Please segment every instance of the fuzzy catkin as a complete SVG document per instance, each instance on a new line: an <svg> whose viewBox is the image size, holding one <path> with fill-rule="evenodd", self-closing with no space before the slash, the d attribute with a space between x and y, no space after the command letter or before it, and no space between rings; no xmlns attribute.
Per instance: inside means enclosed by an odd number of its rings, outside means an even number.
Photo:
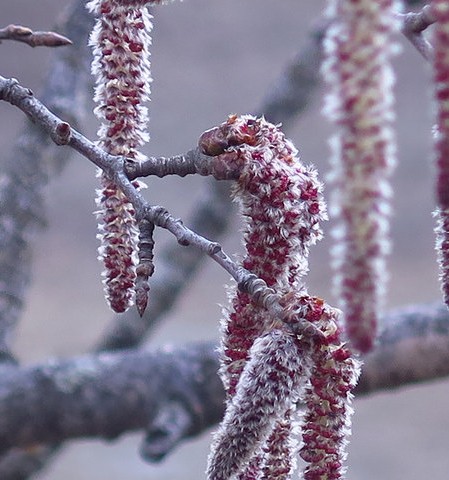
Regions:
<svg viewBox="0 0 449 480"><path fill-rule="evenodd" d="M336 246L333 251L333 265L336 271L335 290L345 316L348 335L354 347L361 352L368 352L375 342L379 312L382 306L387 274L385 266L386 257L390 250L389 233L390 201L392 193L390 178L396 162L396 150L393 126L393 91L394 77L390 60L396 48L392 35L400 28L395 14L399 9L399 2L392 0L328 0L328 13L332 23L324 40L325 58L322 71L329 88L324 111L337 126L338 132L332 141L333 152L331 177L334 187L331 214L338 219L339 225L335 230Z"/></svg>
<svg viewBox="0 0 449 480"><path fill-rule="evenodd" d="M149 99L151 78L149 58L151 18L146 8L128 5L118 0L92 0L87 7L98 16L90 41L94 55L92 70L96 80L95 99L97 106L94 111L102 123L98 132L99 145L110 154L125 156L137 162L144 158L139 149L148 139L147 125L148 121L147 108L142 104ZM104 263L103 281L107 300L114 311L123 312L132 304L136 274L138 234L133 208L124 195L107 175L99 172L101 187L98 191L97 202L99 223L99 257Z"/></svg>
<svg viewBox="0 0 449 480"><path fill-rule="evenodd" d="M249 353L249 359L244 368L234 396L229 404L223 421L214 439L208 465L207 474L208 480L228 480L248 463L251 457L269 436L277 419L281 420L289 409L293 407L300 395L307 365L307 356L303 357L293 336L282 330L272 330L254 342ZM279 429L277 434L282 434Z"/></svg>
<svg viewBox="0 0 449 480"><path fill-rule="evenodd" d="M322 198L322 185L318 180L316 170L311 166L306 166L300 162L298 152L294 146L277 127L263 119L257 119L251 116L232 116L218 128L222 140L229 145L227 152L234 155L233 160L241 172L234 188L233 195L240 205L245 222L244 233L245 255L242 266L262 279L280 294L286 293L292 288L299 290L303 288L302 279L308 270L308 249L322 237L320 222L326 218L326 207ZM264 309L260 308L248 294L235 289L232 293L232 303L223 323L221 376L229 396L233 395L241 372L248 357L248 352L255 339L265 331L272 320Z"/></svg>
<svg viewBox="0 0 449 480"><path fill-rule="evenodd" d="M209 480L223 480L233 478L239 480L290 479L296 463L294 458L296 425L293 415L299 400L306 401L308 409L301 452L308 465L305 471L309 478L341 478L344 472L345 446L349 426L351 391L358 375L358 363L340 340L340 327L337 323L337 311L326 305L323 300L309 295L302 279L307 272L309 248L322 236L320 221L327 217L321 193L322 187L313 168L302 165L293 146L273 124L250 116L230 116L227 122L203 134L198 145L204 154L221 157L221 161L240 174L234 189L234 197L240 204L245 221L244 238L246 251L242 265L266 282L282 299L284 319L274 318L243 290L234 290L230 309L226 313L222 328L221 363L220 373L227 393L227 407L224 419L214 439L207 472ZM314 324L320 335L294 334L290 327L301 322ZM329 432L319 427L322 423L329 424ZM320 388L324 377L328 382L324 389ZM316 472L324 472L322 477L314 476ZM323 402L332 406L328 412Z"/></svg>
<svg viewBox="0 0 449 480"><path fill-rule="evenodd" d="M347 455L346 449L350 433L352 409L352 392L360 374L360 362L341 338L340 312L326 305L321 298L305 296L293 292L285 298L287 312L293 318L297 316L306 319L315 325L323 334L322 338L314 341L304 338L298 340L301 350L308 355L311 366L304 393L301 398L305 406L302 430L302 446L300 452L301 458L307 462L304 471L304 480L340 480L346 471L345 462Z"/></svg>

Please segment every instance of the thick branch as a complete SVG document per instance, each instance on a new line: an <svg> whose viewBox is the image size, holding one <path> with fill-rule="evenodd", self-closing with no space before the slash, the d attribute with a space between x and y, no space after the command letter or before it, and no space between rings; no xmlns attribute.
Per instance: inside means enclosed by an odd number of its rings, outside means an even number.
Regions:
<svg viewBox="0 0 449 480"><path fill-rule="evenodd" d="M49 31L44 32L42 31L34 31L27 27L10 24L7 27L0 29L0 42L3 40L12 40L24 43L32 47L42 46L51 47L55 47L71 45L72 41L66 37L57 33Z"/></svg>
<svg viewBox="0 0 449 480"><path fill-rule="evenodd" d="M449 312L446 306L440 303L409 306L393 311L385 316L382 322L384 329L380 335L376 349L364 358L363 374L356 389L357 393L368 394L379 390L396 388L411 383L416 383L449 376Z"/></svg>
<svg viewBox="0 0 449 480"><path fill-rule="evenodd" d="M129 351L93 355L26 368L3 367L0 377L0 450L44 443L60 442L70 438L93 437L112 439L125 432L135 430L146 430L146 438L142 448L143 456L152 461L160 460L185 438L196 435L219 421L224 411L224 392L217 375L218 363L216 348L212 343L199 343L177 349L162 349L154 351ZM365 358L362 376L356 391L359 395L449 376L449 311L440 304L416 306L390 313L384 317L385 329L374 352Z"/></svg>
<svg viewBox="0 0 449 480"><path fill-rule="evenodd" d="M175 350L168 348L152 352L130 351L87 356L68 361L53 362L32 368L4 367L1 374L0 393L0 451L5 451L13 447L25 447L36 444L61 442L69 438L90 437L112 439L125 432L135 430L148 430L148 436L159 439L157 444L143 446L144 454L154 460L164 454L170 443L177 443L181 438L197 434L210 425L219 421L224 397L220 381L216 373L216 354L209 344L198 344Z"/></svg>

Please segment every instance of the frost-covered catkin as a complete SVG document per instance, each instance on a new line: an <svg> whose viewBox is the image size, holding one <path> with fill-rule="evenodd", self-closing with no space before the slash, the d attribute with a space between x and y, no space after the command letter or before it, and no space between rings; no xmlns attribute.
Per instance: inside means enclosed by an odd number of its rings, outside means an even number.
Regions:
<svg viewBox="0 0 449 480"><path fill-rule="evenodd" d="M95 100L97 104L95 112L102 123L98 133L100 146L110 153L116 155L122 155L139 162L143 157L138 148L148 140L147 125L148 121L147 108L143 105L149 98L151 81L149 55L151 23L149 14L145 6L134 6L129 2L117 0L92 0L87 7L98 16L90 41L94 55L92 70L96 80ZM97 201L99 222L99 257L104 263L104 282L106 298L115 312L124 312L132 304L137 256L138 233L132 206L110 178L99 172L101 187L98 191Z"/></svg>
<svg viewBox="0 0 449 480"><path fill-rule="evenodd" d="M303 479L308 480L337 480L343 478L346 469L344 463L347 456L346 448L351 431L352 399L352 391L356 384L360 371L360 363L341 339L341 329L339 325L339 311L328 306L319 298L292 293L286 301L286 309L289 315L307 319L323 333L323 338L312 341L305 338L299 340L301 351L307 352L311 364L310 375L305 392L301 399L305 406L302 433L303 444L299 453L306 464Z"/></svg>
<svg viewBox="0 0 449 480"><path fill-rule="evenodd" d="M223 421L215 436L211 451L207 472L208 480L228 480L241 469L269 436L277 420L281 420L282 429L276 429L277 435L289 435L290 429L283 422L286 412L290 410L299 398L308 367L307 354L303 356L293 335L281 330L273 330L255 341L249 353L250 359L245 365L235 394L229 404ZM266 469L273 468L273 465L266 465ZM286 439L282 439L283 445ZM278 469L283 465L277 465Z"/></svg>
<svg viewBox="0 0 449 480"><path fill-rule="evenodd" d="M226 152L233 155L232 160L241 173L234 187L233 197L239 202L245 223L244 232L245 255L242 266L259 277L281 295L293 288L297 290L303 288L302 277L307 273L309 248L322 237L320 222L326 218L326 207L322 198L322 184L318 181L316 170L311 166L306 166L300 162L298 152L294 146L277 127L263 119L258 119L251 116L230 116L227 122L200 138L200 146L206 154L218 151L224 144ZM231 292L232 303L223 324L221 375L228 395L233 396L241 372L248 357L248 352L255 339L263 333L272 320L265 310L261 309L248 294L235 289Z"/></svg>
<svg viewBox="0 0 449 480"><path fill-rule="evenodd" d="M284 417L277 421L263 448L263 458L260 470L261 471L260 480L269 480L273 479L280 480L287 480L291 478L297 464L297 458L298 442L297 438L298 434L297 428L298 424L295 411L296 406L285 412ZM304 377L301 382L305 383L306 377Z"/></svg>
<svg viewBox="0 0 449 480"><path fill-rule="evenodd" d="M339 226L335 231L337 245L333 252L333 261L336 271L336 291L344 313L348 334L354 347L364 353L372 348L376 335L376 326L385 288L386 276L385 259L390 250L389 225L391 189L389 179L396 161L396 151L393 127L393 87L394 79L390 59L396 49L392 35L400 28L395 14L400 7L396 0L328 0L328 11L332 23L325 39L325 60L323 64L323 76L328 84L329 92L326 99L325 112L338 126L338 133L333 139L332 180L334 184L333 200L331 213L338 218Z"/></svg>
<svg viewBox="0 0 449 480"><path fill-rule="evenodd" d="M321 195L322 186L313 167L305 166L300 162L297 150L278 128L263 119L257 119L251 116L230 116L227 122L203 135L199 144L204 153L223 156L240 174L233 192L234 197L240 204L245 223L244 240L246 251L242 264L247 269L262 279L279 294L285 294L291 290L304 290L302 279L307 272L309 247L322 237L320 221L326 218L326 208ZM290 380L284 368L293 369L288 375L293 376L298 361L296 352L280 344L278 353L273 349L261 356L255 349L262 338L266 340L276 326L276 321L246 293L234 288L232 294L232 303L222 327L222 365L220 371L228 396L228 415L218 433L210 459L209 478L225 478L238 472L238 479L269 478L272 473L280 479L289 477L295 465L292 438L293 427L286 411L294 406L285 402L285 408L270 408L274 403L286 400L278 397ZM255 398L253 388L257 388L258 406L264 405L263 410L248 412L254 420L249 426L245 425L247 418L239 405L249 409ZM277 364L280 374L266 373L278 355L282 355L285 368ZM234 431L237 424L246 429L240 444ZM260 371L263 378L241 373L247 369ZM267 383L270 379L277 383L270 388ZM297 374L303 376L304 372L298 370Z"/></svg>
<svg viewBox="0 0 449 480"><path fill-rule="evenodd" d="M437 220L436 235L436 246L440 270L441 287L445 303L449 307L449 3L445 0L433 0L431 4L432 13L436 21L434 27L433 36L434 53L433 62L436 108L436 123L434 144L436 156L437 186L436 190L438 207L435 213Z"/></svg>

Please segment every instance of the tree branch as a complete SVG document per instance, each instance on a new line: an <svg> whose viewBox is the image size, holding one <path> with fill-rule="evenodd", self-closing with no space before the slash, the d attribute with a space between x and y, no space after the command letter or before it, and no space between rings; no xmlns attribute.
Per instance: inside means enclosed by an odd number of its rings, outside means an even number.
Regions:
<svg viewBox="0 0 449 480"><path fill-rule="evenodd" d="M432 13L429 5L425 5L419 12L411 12L404 14L398 14L402 22L402 32L404 35L426 60L431 60L433 53L433 48L423 35L423 32L436 21Z"/></svg>
<svg viewBox="0 0 449 480"><path fill-rule="evenodd" d="M0 452L18 446L25 448L37 444L61 442L70 438L97 437L109 440L129 431L143 430L147 433L141 452L150 461L160 460L186 438L197 435L220 420L224 410L224 391L216 373L219 366L215 345L209 341L175 349L165 348L153 351L129 351L91 355L24 368L10 366L2 368L0 379ZM415 306L392 312L384 317L385 331L380 335L378 347L365 358L362 376L356 391L357 395L369 394L378 390L397 388L408 384L427 381L449 375L449 312L442 304Z"/></svg>
<svg viewBox="0 0 449 480"><path fill-rule="evenodd" d="M205 256L200 250L191 248L180 249L177 244L168 243L158 255L158 265L157 274L151 280L151 299L143 316L141 318L133 308L123 314L115 316L114 320L94 350L100 351L129 348L139 344L145 337L163 318L163 314L171 309L180 293L194 275ZM206 187L187 222L193 230L206 238L218 238L227 231L234 209L229 197L229 186L227 182L213 182L208 181Z"/></svg>
<svg viewBox="0 0 449 480"><path fill-rule="evenodd" d="M449 312L446 306L440 303L408 306L388 313L382 320L384 328L379 337L378 344L373 352L364 357L364 364L360 381L356 389L356 394L369 394L379 390L397 388L407 384L418 383L448 376L449 372Z"/></svg>
<svg viewBox="0 0 449 480"><path fill-rule="evenodd" d="M51 47L57 47L61 46L72 45L72 41L66 37L57 33L49 31L45 32L41 31L34 31L27 27L10 24L7 27L0 29L0 44L2 40L12 40L24 43L32 47L42 46Z"/></svg>
<svg viewBox="0 0 449 480"><path fill-rule="evenodd" d="M195 148L182 155L176 155L172 157L150 157L139 163L132 161L124 160L124 170L128 178L132 180L139 177L154 176L161 178L170 175L174 175L182 177L188 175L197 174L205 176L212 176L218 180L233 180L237 179L239 175L239 171L231 168L218 157L209 156L202 153L199 148Z"/></svg>
<svg viewBox="0 0 449 480"><path fill-rule="evenodd" d="M52 113L33 95L32 91L19 85L16 79L7 79L0 76L0 100L6 101L22 110L34 122L40 125L57 145L68 145L83 155L104 171L122 191L134 207L137 221L144 219L171 232L181 246L193 246L206 254L229 273L237 283L240 290L250 295L261 306L269 311L273 317L283 321L287 318L280 301L280 296L262 280L232 260L217 242L210 241L186 227L181 220L175 218L163 207L150 205L126 175L124 166L126 162L123 157L111 155L101 149ZM187 162L186 157L178 156L171 162L169 171L173 172L175 163L181 166L183 174L187 163L201 175L209 174L218 179L236 178L238 174L232 162L227 163L227 156L208 157L199 155L191 155L191 161ZM303 319L298 318L294 325L288 322L289 327L306 335L323 336L315 326Z"/></svg>
<svg viewBox="0 0 449 480"><path fill-rule="evenodd" d="M39 126L27 123L10 154L2 165L2 180L0 184L0 228L2 232L0 239L0 353L6 356L10 355L12 337L20 314L23 308L23 300L30 276L31 260L29 240L33 232L45 223L45 210L43 204L43 189L62 169L67 160L67 152L52 146L52 142ZM58 50L47 78L42 96L43 100L51 110L69 120L73 125L77 125L86 109L88 89L86 85L90 82L87 42L87 38L93 23L84 6L84 2L80 2L68 16L65 32L78 46L77 50L71 48Z"/></svg>
<svg viewBox="0 0 449 480"><path fill-rule="evenodd" d="M39 126L27 122L17 139L14 147L2 165L2 180L0 184L0 228L2 232L0 239L0 359L12 358L11 350L13 334L24 305L24 297L29 283L31 267L31 255L30 240L35 230L45 225L44 191L50 179L54 179L60 173L70 157L64 149L56 148ZM88 87L91 83L90 70L90 51L87 46L88 36L93 26L93 19L87 11L83 0L77 0L65 13L63 30L78 48L58 49L49 68L42 94L42 100L51 110L69 120L72 125L77 125L84 117L90 102ZM54 446L41 446L26 450L14 449L0 459L0 478L7 480L24 480L43 467L54 451Z"/></svg>
<svg viewBox="0 0 449 480"><path fill-rule="evenodd" d="M29 447L33 445L59 443L69 438L98 437L109 440L129 431L147 429L150 437L159 439L157 444L144 446L145 455L154 460L161 456L169 443L178 443L180 439L200 433L208 426L219 421L224 397L220 380L216 374L216 352L210 344L197 344L175 350L167 348L152 352L138 351L128 351L85 356L65 361L56 361L30 368L3 367L0 385L0 452L4 452L13 447Z"/></svg>

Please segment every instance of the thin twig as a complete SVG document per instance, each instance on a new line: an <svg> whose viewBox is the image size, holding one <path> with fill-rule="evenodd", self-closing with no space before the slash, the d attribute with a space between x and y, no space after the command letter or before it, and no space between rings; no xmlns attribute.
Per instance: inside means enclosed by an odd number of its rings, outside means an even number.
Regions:
<svg viewBox="0 0 449 480"><path fill-rule="evenodd" d="M11 24L6 27L0 29L0 44L2 40L12 40L24 43L32 47L44 46L47 47L57 47L71 45L72 41L66 37L55 32L47 31L34 31L27 27L18 25Z"/></svg>
<svg viewBox="0 0 449 480"><path fill-rule="evenodd" d="M398 14L399 17L402 23L402 27L401 29L403 34L426 60L430 60L433 55L433 47L424 36L423 33L427 28L435 22L435 18L432 14L430 6L426 5L418 12L411 12L403 14Z"/></svg>
<svg viewBox="0 0 449 480"><path fill-rule="evenodd" d="M134 309L130 309L123 314L115 316L104 335L94 349L98 351L124 349L134 347L140 343L164 317L164 313L170 310L175 303L179 295L197 271L205 256L201 251L191 248L180 249L178 245L169 241L158 255L158 273L151 280L151 299L143 317L140 317ZM217 182L205 179L205 188L187 222L193 230L199 233L206 238L219 238L226 232L229 227L234 210L230 200L228 182Z"/></svg>
<svg viewBox="0 0 449 480"><path fill-rule="evenodd" d="M219 158L203 154L199 148L195 148L182 155L176 155L172 157L150 157L139 163L125 159L124 164L124 169L127 176L130 180L140 177L152 176L156 176L160 178L170 175L174 175L182 177L188 175L197 174L205 176L212 176L218 180L234 180L238 178L239 172L235 169L230 169L228 165Z"/></svg>
<svg viewBox="0 0 449 480"><path fill-rule="evenodd" d="M251 295L258 304L265 308L277 318L284 320L284 310L280 303L280 297L262 280L236 263L224 252L218 243L210 241L187 228L180 219L175 219L165 208L151 205L147 202L125 173L123 157L111 155L107 153L48 110L34 95L32 91L19 85L18 81L14 79L7 79L0 76L0 99L5 101L17 107L30 117L32 121L40 125L57 145L68 145L80 153L105 172L120 188L134 207L138 221L145 219L154 224L171 232L176 238L179 244L185 246L193 246L206 254L227 271L237 283L240 289ZM222 179L235 178L238 172L234 172L220 161L220 156L212 157L208 169L203 163L198 172L204 175L206 171L215 177ZM311 324L299 318L294 328L297 332L318 337L323 335ZM184 172L184 157L180 156L182 172ZM169 171L175 173L173 164ZM198 156L203 162L206 157Z"/></svg>

